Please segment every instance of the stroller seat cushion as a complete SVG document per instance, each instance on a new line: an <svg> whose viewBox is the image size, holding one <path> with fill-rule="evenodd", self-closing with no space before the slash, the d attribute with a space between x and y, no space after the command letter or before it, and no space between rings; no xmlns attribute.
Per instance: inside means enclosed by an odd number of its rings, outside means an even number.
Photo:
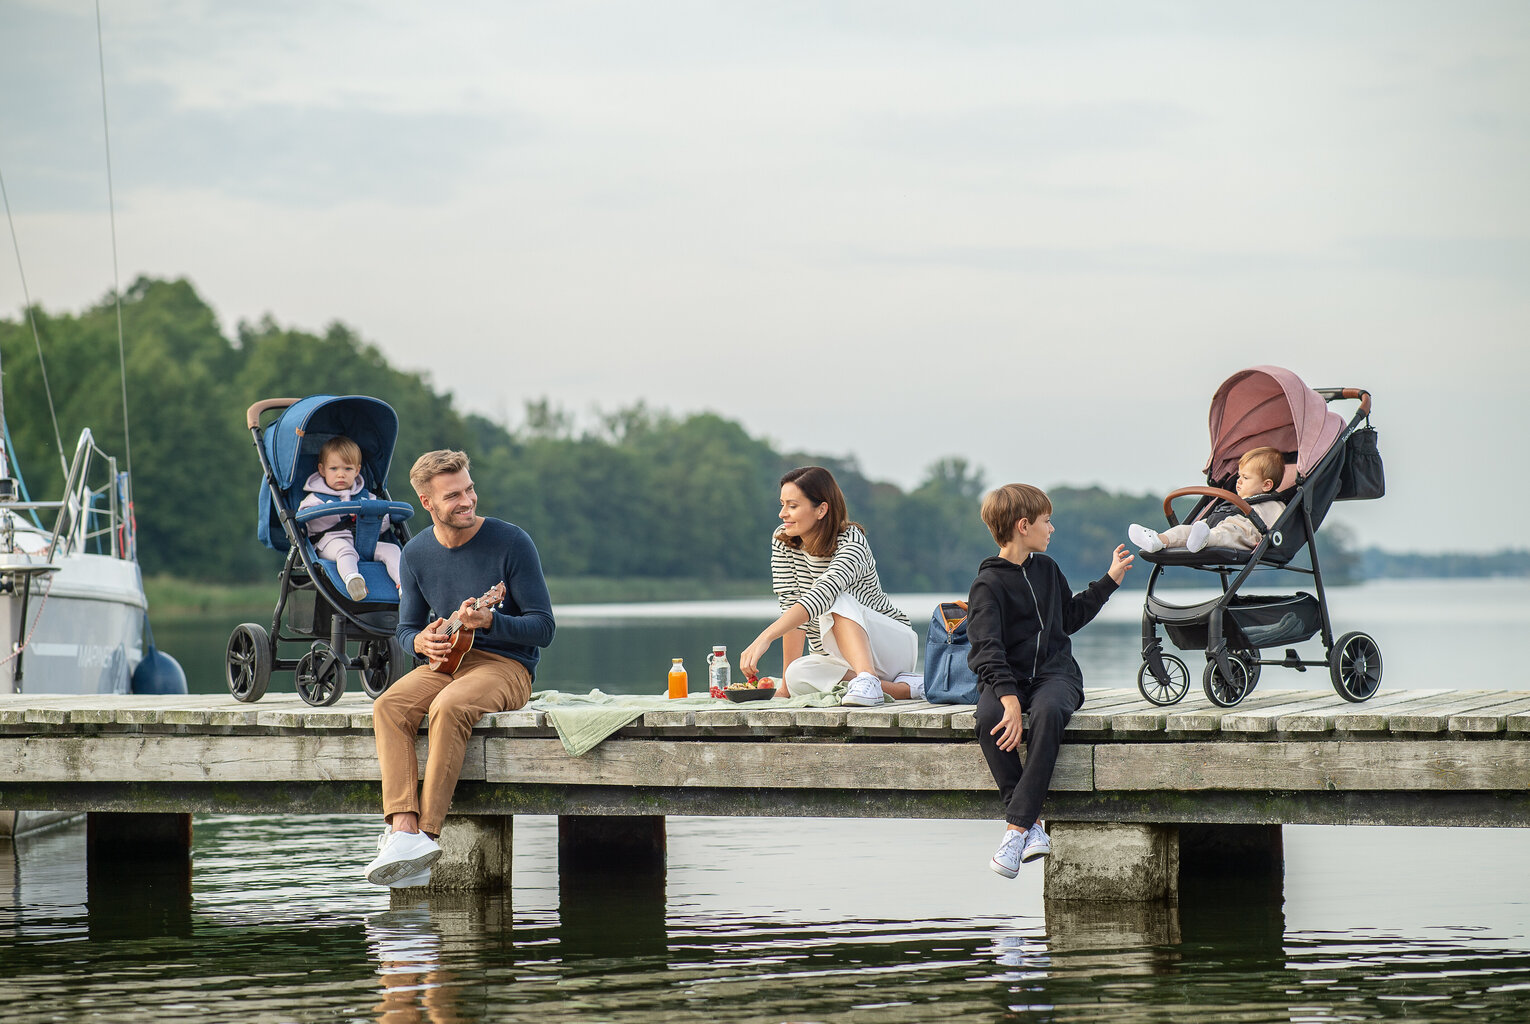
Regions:
<svg viewBox="0 0 1530 1024"><path fill-rule="evenodd" d="M359 563L358 570L367 586L368 592L364 603L381 603L398 604L399 595L396 587L383 564L375 561L363 561ZM330 559L316 559L315 564L325 575L338 595L346 595L346 586L335 561Z"/></svg>
<svg viewBox="0 0 1530 1024"><path fill-rule="evenodd" d="M1193 552L1185 548L1166 548L1156 552L1138 552L1136 556L1156 565L1206 567L1225 565L1243 566L1247 564L1252 554L1251 550L1223 547L1209 547ZM1267 556L1263 561L1272 561Z"/></svg>

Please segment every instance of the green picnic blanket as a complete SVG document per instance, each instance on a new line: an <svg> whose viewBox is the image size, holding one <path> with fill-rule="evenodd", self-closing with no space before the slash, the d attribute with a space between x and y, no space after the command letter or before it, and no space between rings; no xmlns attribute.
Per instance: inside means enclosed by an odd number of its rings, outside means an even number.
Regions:
<svg viewBox="0 0 1530 1024"><path fill-rule="evenodd" d="M664 695L608 695L594 688L587 694L574 694L548 690L533 693L527 707L545 712L568 754L575 757L582 756L612 734L635 721L648 711L677 710L714 710L740 706L735 703L703 696L672 699ZM755 709L837 706L844 689L843 684L833 691L751 703L748 707Z"/></svg>

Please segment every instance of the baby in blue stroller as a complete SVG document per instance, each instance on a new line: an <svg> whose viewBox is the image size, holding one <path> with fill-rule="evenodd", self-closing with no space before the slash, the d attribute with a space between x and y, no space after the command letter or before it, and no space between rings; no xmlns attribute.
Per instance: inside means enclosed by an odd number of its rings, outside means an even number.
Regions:
<svg viewBox="0 0 1530 1024"><path fill-rule="evenodd" d="M393 636L398 618L397 555L409 537L404 522L414 513L413 505L388 499L386 483L398 430L397 415L387 403L365 396L316 395L301 399L266 399L251 406L245 416L262 469L257 534L263 545L285 554L278 599L269 630L257 623L241 623L231 634L226 653L226 675L231 694L240 701L257 702L265 693L273 670L294 670L295 690L307 703L326 707L343 695L348 670L359 670L364 691L374 698L413 666L413 660ZM304 642L308 648L297 658L279 657L281 643ZM333 461L353 464L331 477L324 475L324 464ZM331 543L329 528L340 526L344 543ZM309 493L315 477L332 493ZM262 414L279 409L279 416L262 428ZM351 654L351 641L360 641L355 654ZM320 524L315 536L309 523Z"/></svg>

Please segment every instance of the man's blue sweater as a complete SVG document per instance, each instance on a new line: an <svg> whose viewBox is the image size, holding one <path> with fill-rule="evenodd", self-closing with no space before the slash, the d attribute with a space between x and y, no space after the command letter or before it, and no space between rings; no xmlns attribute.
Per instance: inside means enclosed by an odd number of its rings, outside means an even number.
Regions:
<svg viewBox="0 0 1530 1024"><path fill-rule="evenodd" d="M550 598L534 544L524 529L498 519L486 517L478 532L462 547L446 548L437 541L432 530L424 530L405 545L401 561L399 618L396 635L407 651L413 654L415 637L436 618L448 618L466 599L477 599L503 580L507 597L493 609L493 627L475 632L472 648L511 658L525 665L534 675L541 648L551 644L555 628Z"/></svg>

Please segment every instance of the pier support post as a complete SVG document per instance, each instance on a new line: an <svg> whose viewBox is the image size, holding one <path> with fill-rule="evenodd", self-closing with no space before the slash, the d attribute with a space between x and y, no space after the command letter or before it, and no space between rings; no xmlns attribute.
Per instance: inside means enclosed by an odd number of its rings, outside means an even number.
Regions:
<svg viewBox="0 0 1530 1024"><path fill-rule="evenodd" d="M463 890L500 891L510 885L513 848L513 817L508 815L471 815L449 814L444 820L439 841L443 854L432 867L429 889L433 891ZM415 893L419 889L393 890L397 893Z"/></svg>
<svg viewBox="0 0 1530 1024"><path fill-rule="evenodd" d="M1282 828L1281 824L1181 824L1179 828L1180 866L1181 878L1187 882L1192 878L1256 880L1273 883L1278 890L1283 882L1284 864Z"/></svg>
<svg viewBox="0 0 1530 1024"><path fill-rule="evenodd" d="M1044 895L1047 900L1081 900L1135 902L1178 899L1179 889L1179 849L1177 825L1065 822L1052 821L1047 828L1053 849L1045 861Z"/></svg>
<svg viewBox="0 0 1530 1024"><path fill-rule="evenodd" d="M619 868L624 872L643 871L663 872L667 860L665 819L663 815L641 816L563 815L559 818L559 871Z"/></svg>
<svg viewBox="0 0 1530 1024"><path fill-rule="evenodd" d="M91 812L86 814L86 902L89 935L93 941L192 935L192 817L189 813Z"/></svg>
<svg viewBox="0 0 1530 1024"><path fill-rule="evenodd" d="M192 848L192 815L176 813L114 812L92 812L86 814L87 858L92 861L101 856L116 861L189 861Z"/></svg>

